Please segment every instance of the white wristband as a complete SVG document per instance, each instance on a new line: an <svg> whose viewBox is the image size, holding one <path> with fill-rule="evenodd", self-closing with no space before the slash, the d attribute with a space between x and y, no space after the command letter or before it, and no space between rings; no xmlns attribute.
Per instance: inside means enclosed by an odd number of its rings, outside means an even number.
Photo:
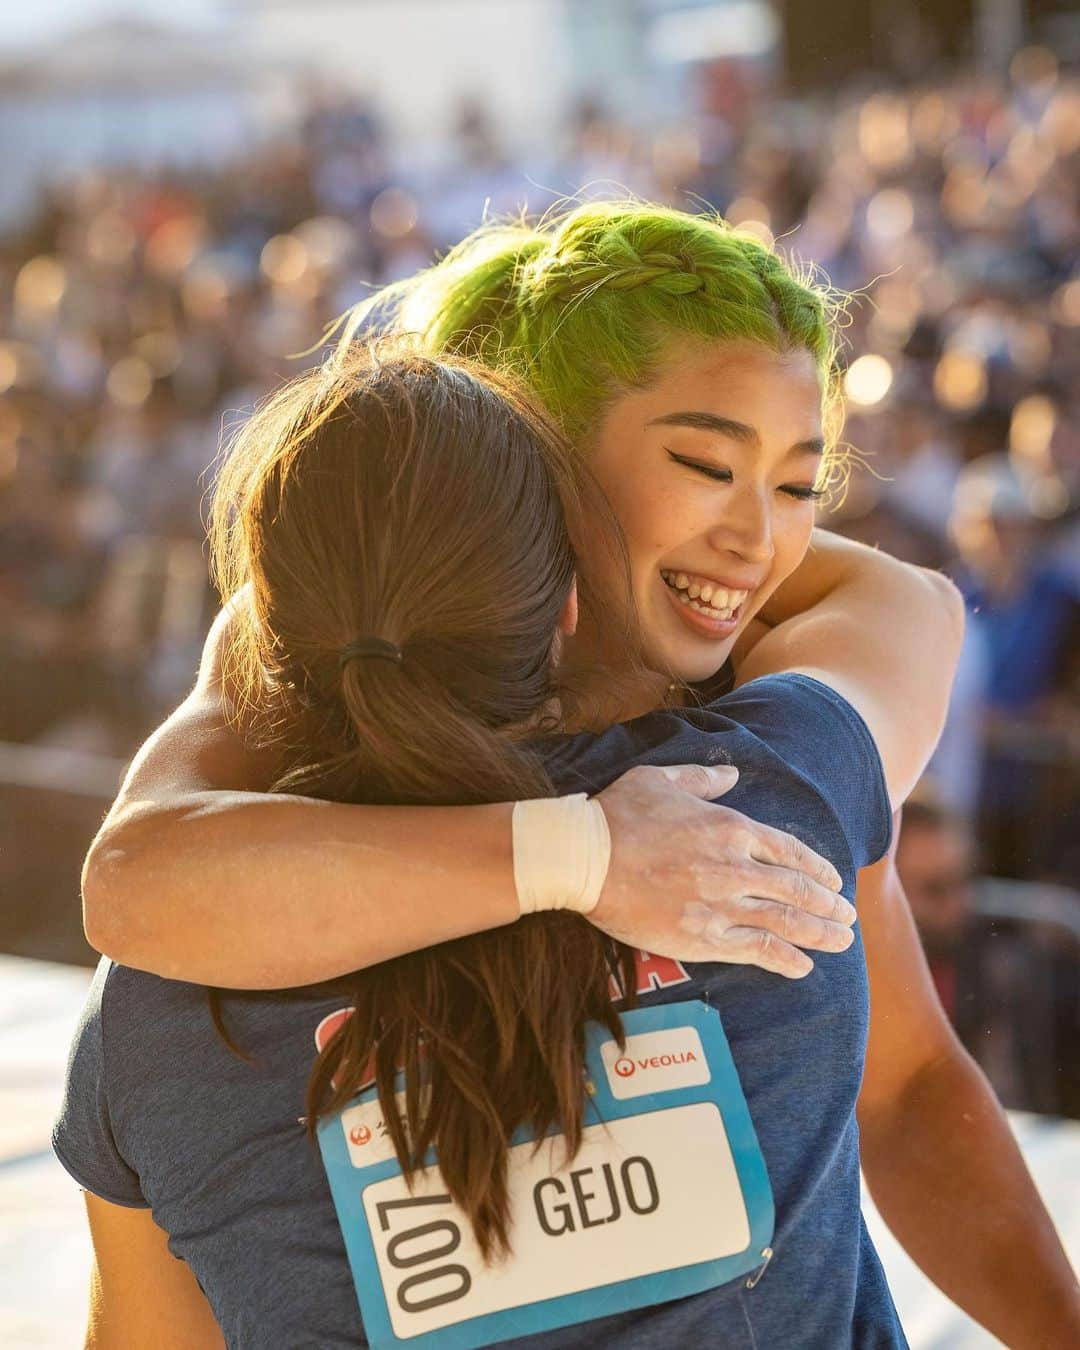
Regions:
<svg viewBox="0 0 1080 1350"><path fill-rule="evenodd" d="M519 801L515 805L512 818L515 881L521 914L564 908L588 915L596 906L607 874L611 849L610 832L601 803L580 793L561 797Z"/></svg>

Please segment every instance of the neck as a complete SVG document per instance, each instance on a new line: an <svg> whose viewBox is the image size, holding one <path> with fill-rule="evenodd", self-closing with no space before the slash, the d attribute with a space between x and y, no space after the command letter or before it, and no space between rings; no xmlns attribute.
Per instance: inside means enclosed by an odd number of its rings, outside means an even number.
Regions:
<svg viewBox="0 0 1080 1350"><path fill-rule="evenodd" d="M560 673L564 675L572 697L567 700L562 720L566 729L572 731L600 731L612 725L682 701L669 675L644 668L639 671L629 668L623 654L603 651L591 638L584 625L573 638L564 638L560 654Z"/></svg>

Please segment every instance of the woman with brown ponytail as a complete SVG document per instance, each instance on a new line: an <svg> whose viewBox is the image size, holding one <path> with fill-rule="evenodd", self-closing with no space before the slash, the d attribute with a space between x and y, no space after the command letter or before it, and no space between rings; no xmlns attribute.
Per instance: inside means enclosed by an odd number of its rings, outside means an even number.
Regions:
<svg viewBox="0 0 1080 1350"><path fill-rule="evenodd" d="M590 462L625 537L625 569L606 508L505 387L519 428L476 419L479 395L400 407L377 382L343 399L351 347L307 387L307 402L248 436L224 555L249 567L218 570L231 604L196 695L139 759L87 865L88 920L109 951L164 974L230 987L304 984L354 969L352 1015L338 990L219 998L219 1022L248 1063L208 1036L201 991L104 965L77 1044L57 1152L89 1189L103 1282L151 1300L148 1253L162 1228L197 1275L232 1345L418 1344L880 1346L905 1343L859 1214L857 1096L870 1184L909 1248L962 1303L1015 1344L1048 1344L1077 1313L1066 1264L1002 1121L935 1008L906 913L887 885L889 820L923 769L943 718L962 619L956 592L941 578L813 531L813 501L836 463L836 373L827 299L754 241L678 212L594 205L540 232L511 231L472 241L401 293L401 322L430 354L456 350L524 377ZM297 1147L297 1068L317 1026L324 1042L306 1115L332 1112L373 1073L393 1153L379 1165L415 1173L432 1145L456 1221L420 1224L450 1254L438 1327L417 1283L432 1252L410 1249L391 1220L432 1197L399 1195L362 1214L352 1154L373 1142L371 1116L327 1115L317 1154ZM735 1172L692 1172L717 1139L683 1136L659 1107L632 1117L648 1133L645 1151L535 1180L530 1208L516 1203L518 1143L560 1130L572 1160L592 1101L613 1129L637 1091L616 1079L686 1065L721 1116ZM404 457L382 471L399 513L369 520L353 462L442 439L459 447L465 493ZM537 563L554 527L496 443L535 448L568 512L562 563ZM353 419L356 438L291 498L281 484L339 433ZM783 828L802 841L802 906L779 880ZM715 765L734 762L740 779L726 799L759 822L754 828L700 799L721 794ZM651 1050L651 1035L701 1035L694 1059ZM621 1039L614 1001L624 1015L687 1017ZM496 1263L517 1243L536 1296ZM991 1174L1014 1222L985 1223ZM1019 1240L1034 1254L1019 1292L1007 1257ZM131 1344L129 1302L98 1344ZM130 1280L112 1258L123 1238L144 1256ZM582 618L576 631L570 541L581 558ZM118 1218L123 1206L149 1206L161 1228ZM859 929L851 939L855 874L862 866ZM391 1106L400 1067L405 1127ZM239 738L222 736L221 702ZM564 905L580 914L519 914Z"/></svg>

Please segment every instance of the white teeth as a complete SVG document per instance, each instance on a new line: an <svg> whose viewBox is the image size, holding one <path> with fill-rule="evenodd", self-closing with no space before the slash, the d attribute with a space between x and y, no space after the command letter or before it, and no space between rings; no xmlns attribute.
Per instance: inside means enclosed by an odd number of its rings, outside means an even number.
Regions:
<svg viewBox="0 0 1080 1350"><path fill-rule="evenodd" d="M731 610L720 611L697 600L689 598L683 590L677 594L680 602L697 611L702 613L711 618L726 619L731 617Z"/></svg>
<svg viewBox="0 0 1080 1350"><path fill-rule="evenodd" d="M662 569L661 574L668 585L675 589L683 602L714 617L729 618L745 601L750 592L732 590L693 578L689 574Z"/></svg>

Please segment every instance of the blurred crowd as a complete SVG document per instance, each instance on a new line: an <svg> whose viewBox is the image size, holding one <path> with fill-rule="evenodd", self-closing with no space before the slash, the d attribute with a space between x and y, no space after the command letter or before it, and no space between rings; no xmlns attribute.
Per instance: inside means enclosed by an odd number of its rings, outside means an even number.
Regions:
<svg viewBox="0 0 1080 1350"><path fill-rule="evenodd" d="M490 214L544 210L563 193L618 195L621 189L690 209L706 203L859 295L848 312L848 478L824 510L822 523L953 576L969 598L969 629L949 721L924 792L919 840L903 840L912 884L956 902L932 937L939 990L960 1025L1012 927L1038 952L1055 1035L1076 1032L1076 890L1080 885L1080 432L1076 378L1080 328L1080 83L1044 48L1025 48L1001 77L965 72L914 88L852 88L815 101L770 97L713 74L694 117L659 132L630 127L590 99L568 110L563 138L544 159L509 154L482 103L470 100L453 112L453 151L437 159L391 141L375 108L353 94L315 100L294 134L220 170L96 173L46 189L34 219L0 244L0 740L125 756L189 687L215 601L207 582L202 522L220 435L265 391L315 358L327 324L374 285L412 272ZM1024 888L996 894L997 918L980 920L977 876ZM950 834L958 856L925 844L936 828ZM1062 1108L1061 1081L1038 1100ZM1015 1105L1039 1095L1020 1084Z"/></svg>

